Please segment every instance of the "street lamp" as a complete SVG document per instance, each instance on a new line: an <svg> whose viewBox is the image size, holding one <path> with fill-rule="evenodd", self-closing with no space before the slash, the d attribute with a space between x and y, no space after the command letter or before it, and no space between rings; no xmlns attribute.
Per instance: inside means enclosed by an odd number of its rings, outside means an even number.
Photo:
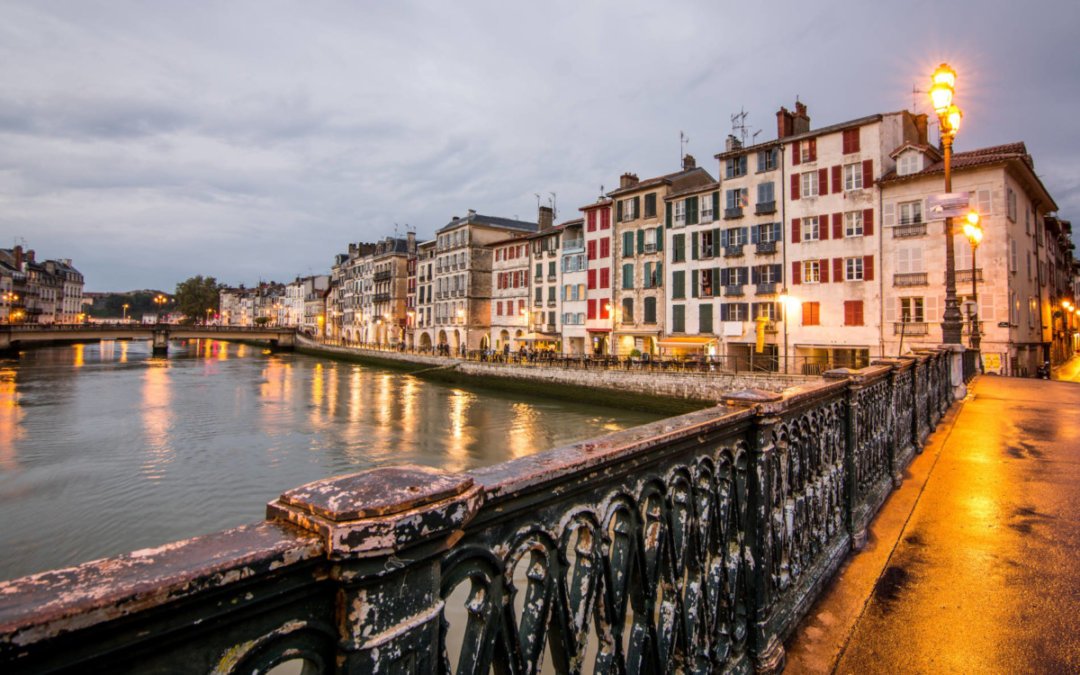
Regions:
<svg viewBox="0 0 1080 675"><path fill-rule="evenodd" d="M943 158L946 193L951 193L951 174L952 144L961 122L962 112L953 102L957 72L943 62L933 74L930 95L934 109L938 116ZM943 344L961 345L962 319L957 300L952 217L945 217L946 254L946 293L942 327Z"/></svg>
<svg viewBox="0 0 1080 675"><path fill-rule="evenodd" d="M125 303L122 306L123 313L122 314L122 321L125 322L127 321L127 310L129 309L130 305L131 304Z"/></svg>
<svg viewBox="0 0 1080 675"><path fill-rule="evenodd" d="M167 298L163 294L159 294L153 299L158 308L157 313L158 313L157 320L158 323L162 323L162 318L161 313L164 305L167 301Z"/></svg>
<svg viewBox="0 0 1080 675"><path fill-rule="evenodd" d="M978 319L977 274L976 259L976 251L983 238L983 230L980 225L980 218L977 212L972 211L967 214L963 228L964 233L970 243L972 252L972 299L970 347L974 350L980 350L981 338Z"/></svg>

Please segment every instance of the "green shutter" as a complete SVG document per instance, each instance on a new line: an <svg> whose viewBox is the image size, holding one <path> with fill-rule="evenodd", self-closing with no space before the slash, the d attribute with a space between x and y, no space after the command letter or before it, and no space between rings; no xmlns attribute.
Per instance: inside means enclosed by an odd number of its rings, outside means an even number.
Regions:
<svg viewBox="0 0 1080 675"><path fill-rule="evenodd" d="M680 270L673 272L672 291L672 297L681 299L685 297L685 272Z"/></svg>
<svg viewBox="0 0 1080 675"><path fill-rule="evenodd" d="M623 249L622 253L623 257L632 256L634 252L633 235L633 231L625 231L623 234Z"/></svg>
<svg viewBox="0 0 1080 675"><path fill-rule="evenodd" d="M691 297L696 298L700 296L698 290L699 286L698 277L699 273L698 270L693 270L691 277Z"/></svg>
<svg viewBox="0 0 1080 675"><path fill-rule="evenodd" d="M699 211L698 206L698 197L694 196L686 199L686 216L687 224L690 225L697 224Z"/></svg>
<svg viewBox="0 0 1080 675"><path fill-rule="evenodd" d="M637 232L637 254L644 254L645 238L645 233L644 229L638 229Z"/></svg>
<svg viewBox="0 0 1080 675"><path fill-rule="evenodd" d="M623 201L616 201L616 220L620 223L623 219L623 208L624 204Z"/></svg>
<svg viewBox="0 0 1080 675"><path fill-rule="evenodd" d="M664 238L664 232L663 227L656 227L656 249L658 252L664 250L663 244Z"/></svg>
<svg viewBox="0 0 1080 675"><path fill-rule="evenodd" d="M642 212L640 208L640 197L636 196L633 199L634 204L634 208L633 212L636 218L642 218Z"/></svg>
<svg viewBox="0 0 1080 675"><path fill-rule="evenodd" d="M665 203L666 221L666 227L671 229L672 225L672 209L669 204Z"/></svg>
<svg viewBox="0 0 1080 675"><path fill-rule="evenodd" d="M699 256L698 233L693 231L690 235L691 236L692 250L692 260L698 260Z"/></svg>
<svg viewBox="0 0 1080 675"><path fill-rule="evenodd" d="M716 191L712 193L713 201L713 221L720 220L721 216L721 211L720 192Z"/></svg>
<svg viewBox="0 0 1080 675"><path fill-rule="evenodd" d="M657 287L663 287L663 262L657 262L656 267Z"/></svg>

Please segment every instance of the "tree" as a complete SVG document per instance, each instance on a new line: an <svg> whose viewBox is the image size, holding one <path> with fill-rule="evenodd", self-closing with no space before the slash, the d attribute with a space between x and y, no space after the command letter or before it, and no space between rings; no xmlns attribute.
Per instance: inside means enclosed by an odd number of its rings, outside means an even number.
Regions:
<svg viewBox="0 0 1080 675"><path fill-rule="evenodd" d="M218 312L219 302L219 292L222 286L217 283L215 277L205 277L198 275L177 284L175 296L176 309L186 316L186 322L191 323L207 317L209 309L213 313Z"/></svg>

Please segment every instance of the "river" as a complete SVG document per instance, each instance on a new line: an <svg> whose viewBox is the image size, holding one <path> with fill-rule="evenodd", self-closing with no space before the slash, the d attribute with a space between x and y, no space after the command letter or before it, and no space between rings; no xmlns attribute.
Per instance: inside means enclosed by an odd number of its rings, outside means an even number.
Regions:
<svg viewBox="0 0 1080 675"><path fill-rule="evenodd" d="M257 347L213 341L172 343L168 358L151 357L148 343L119 341L28 350L17 360L0 361L0 564L0 580L70 565L261 520L266 503L287 489L314 480L382 465L416 463L456 471L494 463L657 419L657 415L434 383L395 371L286 353L270 354Z"/></svg>

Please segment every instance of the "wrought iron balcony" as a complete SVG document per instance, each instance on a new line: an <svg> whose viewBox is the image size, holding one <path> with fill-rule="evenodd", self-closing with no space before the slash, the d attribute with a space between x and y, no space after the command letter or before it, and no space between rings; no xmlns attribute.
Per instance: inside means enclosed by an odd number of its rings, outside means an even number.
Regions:
<svg viewBox="0 0 1080 675"><path fill-rule="evenodd" d="M972 283L972 272L971 268L964 269L959 267L956 271L956 284ZM983 282L983 272L982 268L977 268L974 270L975 274L975 278L977 282Z"/></svg>
<svg viewBox="0 0 1080 675"><path fill-rule="evenodd" d="M921 336L928 335L929 331L929 324L925 322L912 322L894 322L894 335L917 336Z"/></svg>
<svg viewBox="0 0 1080 675"><path fill-rule="evenodd" d="M392 275L392 272L388 270L375 273L373 278L375 282L385 281L391 279Z"/></svg>
<svg viewBox="0 0 1080 675"><path fill-rule="evenodd" d="M733 208L726 208L724 211L724 216L723 216L725 220L743 218L743 207L735 207Z"/></svg>
<svg viewBox="0 0 1080 675"><path fill-rule="evenodd" d="M755 214L758 215L776 213L776 201L768 201L766 202L758 202L755 207Z"/></svg>
<svg viewBox="0 0 1080 675"><path fill-rule="evenodd" d="M757 254L775 254L777 251L777 243L774 241L770 241L766 242L759 242L754 246L756 246L755 250Z"/></svg>
<svg viewBox="0 0 1080 675"><path fill-rule="evenodd" d="M894 274L894 286L901 287L924 286L928 285L928 274L924 272L922 273L910 273Z"/></svg>
<svg viewBox="0 0 1080 675"><path fill-rule="evenodd" d="M744 295L744 287L741 285L729 285L724 287L724 295L727 297L735 297Z"/></svg>
<svg viewBox="0 0 1080 675"><path fill-rule="evenodd" d="M775 282L765 282L756 284L756 294L761 295L776 294L778 284Z"/></svg>
<svg viewBox="0 0 1080 675"><path fill-rule="evenodd" d="M744 255L744 246L741 244L737 245L733 245L724 247L724 257L727 258L736 257L740 257Z"/></svg>
<svg viewBox="0 0 1080 675"><path fill-rule="evenodd" d="M921 236L927 234L927 226L925 222L916 222L918 223L902 224L892 228L893 234L893 238L904 238L908 237Z"/></svg>

